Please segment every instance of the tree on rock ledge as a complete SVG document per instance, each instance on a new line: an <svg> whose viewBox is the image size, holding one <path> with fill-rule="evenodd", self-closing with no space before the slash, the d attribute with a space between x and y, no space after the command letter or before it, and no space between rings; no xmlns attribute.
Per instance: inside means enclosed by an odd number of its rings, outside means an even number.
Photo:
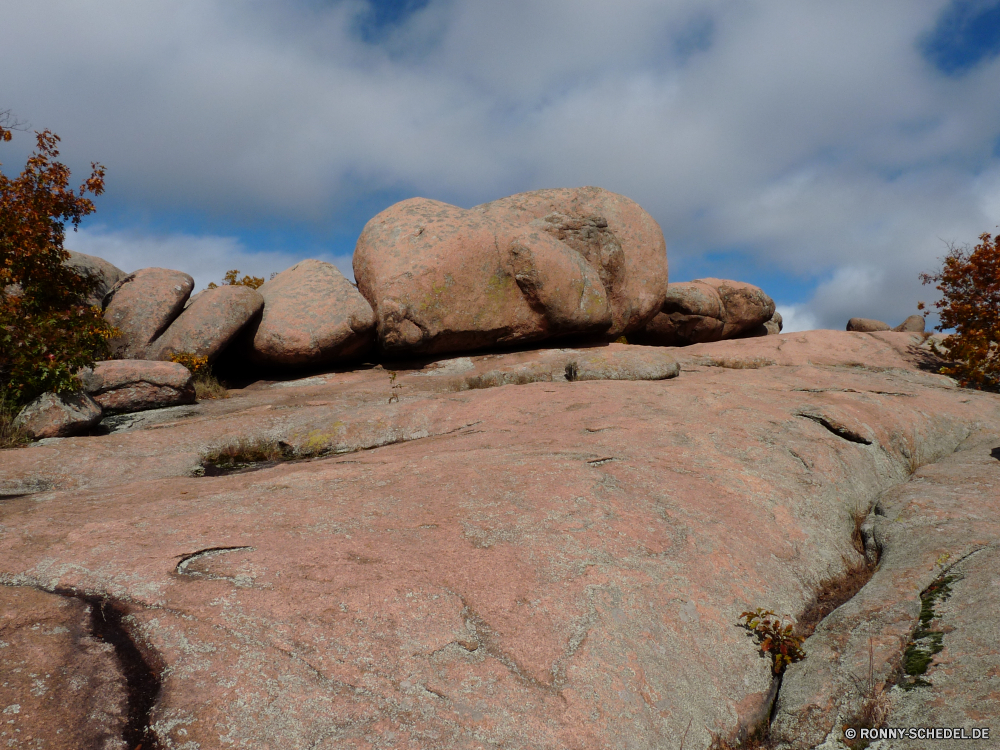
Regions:
<svg viewBox="0 0 1000 750"><path fill-rule="evenodd" d="M935 348L936 352L950 361L940 372L957 378L962 386L990 389L1000 388L1000 235L993 237L987 232L980 236L980 242L971 252L966 248L950 247L941 270L934 274L921 274L922 284L937 283L936 288L942 292L942 298L933 304L939 309L940 323L936 328L940 331L954 329L955 333ZM924 309L922 301L917 308Z"/></svg>
<svg viewBox="0 0 1000 750"><path fill-rule="evenodd" d="M0 172L0 399L19 406L45 392L67 392L81 389L74 373L109 354L107 342L113 331L98 308L88 306L86 300L97 281L79 274L63 262L70 256L63 246L66 221L77 227L83 217L95 211L92 201L84 194L100 195L104 188L104 167L92 163L92 174L75 193L69 186L70 169L57 161L59 137L46 130L36 133L37 146L20 175L14 180ZM0 143L10 141L15 128L8 111L0 111Z"/></svg>

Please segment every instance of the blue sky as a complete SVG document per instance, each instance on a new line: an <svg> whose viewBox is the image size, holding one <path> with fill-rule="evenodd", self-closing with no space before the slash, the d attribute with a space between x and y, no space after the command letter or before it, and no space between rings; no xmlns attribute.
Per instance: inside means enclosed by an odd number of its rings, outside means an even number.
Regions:
<svg viewBox="0 0 1000 750"><path fill-rule="evenodd" d="M152 264L188 271L202 287L231 268L264 276L310 256L330 260L350 275L350 254L366 220L395 201L419 195L467 207L510 194L544 187L598 185L636 199L664 229L673 282L709 275L758 283L775 298L792 328L842 327L853 314L899 322L934 292L920 285L917 273L935 268L947 242L968 243L1000 222L1000 0L845 0L836 3L766 2L755 0L506 0L502 4L467 0L301 0L282 3L231 3L224 0L105 0L97 5L45 0L5 0L0 27L0 105L37 129L50 128L63 138L63 158L82 179L91 159L108 166L108 191L69 247L106 257L127 271ZM19 170L32 144L28 133L0 147L0 159L7 174Z"/></svg>

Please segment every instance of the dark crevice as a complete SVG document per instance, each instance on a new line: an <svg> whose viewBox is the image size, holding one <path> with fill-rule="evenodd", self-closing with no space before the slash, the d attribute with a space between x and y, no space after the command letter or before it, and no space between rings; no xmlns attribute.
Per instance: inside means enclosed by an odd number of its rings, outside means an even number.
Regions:
<svg viewBox="0 0 1000 750"><path fill-rule="evenodd" d="M129 634L129 629L124 620L130 613L116 601L99 596L85 596L71 589L55 589L52 593L76 598L87 603L90 609L92 636L113 647L120 671L126 683L127 703L127 720L122 736L128 750L162 750L151 728L151 716L161 689L158 665L150 664Z"/></svg>
<svg viewBox="0 0 1000 750"><path fill-rule="evenodd" d="M202 558L230 552L243 551L254 551L256 548L249 546L222 546L218 547L206 548L189 554L183 555L175 568L175 572L180 575L195 576L205 576L205 574L198 571L189 571L187 568L192 561Z"/></svg>
<svg viewBox="0 0 1000 750"><path fill-rule="evenodd" d="M871 445L872 441L864 437L847 427L825 416L812 413L800 413L797 415L806 418L819 424L835 435L841 438L857 444Z"/></svg>

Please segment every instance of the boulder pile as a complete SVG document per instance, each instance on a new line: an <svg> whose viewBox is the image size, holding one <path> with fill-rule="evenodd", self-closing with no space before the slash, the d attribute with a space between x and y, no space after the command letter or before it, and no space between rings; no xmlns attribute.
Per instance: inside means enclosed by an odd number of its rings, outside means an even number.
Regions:
<svg viewBox="0 0 1000 750"><path fill-rule="evenodd" d="M781 315L775 311L775 302L758 287L747 283L711 278L670 284L660 311L634 338L639 343L667 346L679 346L780 333L782 324Z"/></svg>

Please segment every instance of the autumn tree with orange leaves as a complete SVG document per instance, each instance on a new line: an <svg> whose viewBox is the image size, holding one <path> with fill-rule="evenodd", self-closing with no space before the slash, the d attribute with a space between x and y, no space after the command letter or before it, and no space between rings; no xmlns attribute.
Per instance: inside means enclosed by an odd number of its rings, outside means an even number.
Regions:
<svg viewBox="0 0 1000 750"><path fill-rule="evenodd" d="M935 351L949 362L940 372L956 378L962 386L994 390L1000 388L1000 237L985 233L980 236L980 243L972 250L951 246L940 271L933 274L921 274L922 284L936 283L943 297L933 304L939 311L940 323L936 328L940 331L954 329L954 333L935 346ZM924 309L924 303L920 303L917 308Z"/></svg>
<svg viewBox="0 0 1000 750"><path fill-rule="evenodd" d="M104 188L104 168L94 162L91 175L76 191L69 187L70 169L57 161L59 137L47 130L36 133L37 146L19 177L12 179L0 172L0 400L20 406L46 391L63 392L80 390L74 373L109 355L108 340L114 331L103 318L100 309L88 306L86 299L98 281L63 265L70 255L63 247L66 221L76 229L82 218L96 210L86 194L100 195ZM11 121L9 112L0 112L0 143L11 141L16 124Z"/></svg>

